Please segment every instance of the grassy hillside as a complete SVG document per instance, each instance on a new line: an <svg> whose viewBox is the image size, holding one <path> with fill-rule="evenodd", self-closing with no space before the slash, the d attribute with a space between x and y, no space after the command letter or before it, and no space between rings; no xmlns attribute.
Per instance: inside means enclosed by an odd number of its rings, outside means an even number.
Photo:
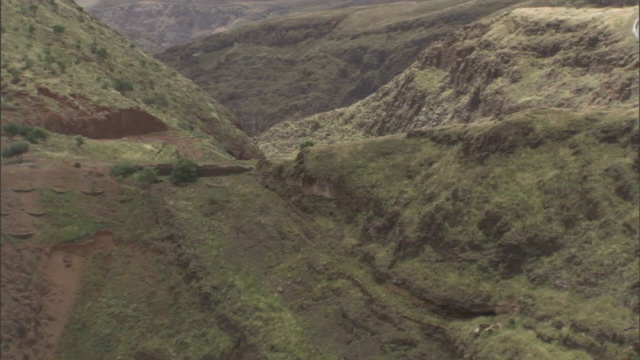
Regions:
<svg viewBox="0 0 640 360"><path fill-rule="evenodd" d="M255 158L260 156L259 151L233 123L234 117L194 84L163 64L136 49L133 44L104 25L70 1L10 1L2 1L2 101L1 105L2 123L14 122L41 126L52 131L65 134L79 134L92 138L116 138L166 131L195 138L210 159L225 159L232 155L237 158Z"/></svg>
<svg viewBox="0 0 640 360"><path fill-rule="evenodd" d="M489 359L632 359L638 357L639 267L639 136L637 110L612 109L593 112L573 112L555 109L540 109L481 124L443 126L394 136L330 146L313 146L302 151L295 160L262 166L263 181L309 213L326 216L338 223L348 223L356 232L353 239L345 234L341 244L350 255L368 266L369 281L376 282L381 299L393 302L387 313L431 323L422 330L455 345L464 358Z"/></svg>
<svg viewBox="0 0 640 360"><path fill-rule="evenodd" d="M374 94L352 106L309 117L299 121L291 120L275 126L258 138L261 148L270 156L293 154L302 141L309 140L324 144L402 132L423 127L431 127L443 124L464 123L499 119L511 113L542 106L577 109L592 106L636 105L638 101L638 57L637 44L629 29L639 12L637 7L613 9L536 8L522 8L495 18L468 26L427 49L420 55L417 62Z"/></svg>
<svg viewBox="0 0 640 360"><path fill-rule="evenodd" d="M431 43L469 23L509 7L530 2L518 1L423 1L308 12L251 24L238 29L213 35L190 44L172 48L158 55L160 59L193 80L238 115L249 134L257 134L284 120L298 118L348 105L372 93L414 62L418 54Z"/></svg>

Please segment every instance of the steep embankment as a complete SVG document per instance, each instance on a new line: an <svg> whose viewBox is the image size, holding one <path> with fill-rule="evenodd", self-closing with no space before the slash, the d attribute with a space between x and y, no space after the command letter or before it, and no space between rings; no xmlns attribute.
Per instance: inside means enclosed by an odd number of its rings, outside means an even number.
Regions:
<svg viewBox="0 0 640 360"><path fill-rule="evenodd" d="M368 98L347 108L312 116L300 121L289 121L274 127L257 138L264 152L271 156L291 154L303 140L309 139L323 144L403 132L413 129L455 123L467 123L498 118L526 109L544 106L577 109L592 106L627 104L638 104L638 69L639 65L637 44L629 29L638 12L636 8L611 9L525 8L468 26L424 51L414 65Z"/></svg>
<svg viewBox="0 0 640 360"><path fill-rule="evenodd" d="M14 122L41 126L53 132L70 135L79 134L94 139L112 139L169 131L177 137L189 134L198 141L206 157L222 159L230 154L239 159L260 157L260 152L232 122L236 118L194 84L163 64L138 50L127 40L110 29L70 1L25 1L10 0L2 2L2 101L1 105L2 123Z"/></svg>
<svg viewBox="0 0 640 360"><path fill-rule="evenodd" d="M454 1L429 1L361 7L353 7L337 10L312 12L251 24L235 30L213 35L188 45L174 47L158 55L160 59L193 80L239 116L246 131L250 134L257 134L284 120L298 118L348 105L369 95L409 66L426 46L465 25L509 7L528 2L517 0L501 0L479 1L458 0Z"/></svg>
<svg viewBox="0 0 640 360"><path fill-rule="evenodd" d="M387 304L382 313L403 327L407 320L421 322L421 334L434 336L458 351L466 359L632 359L638 356L640 251L638 240L640 225L638 175L640 170L638 114L635 108L576 113L557 109L527 111L483 124L441 126L378 139L303 149L296 159L279 164L262 163L263 182L309 214L326 216L339 224L349 224L356 232L342 235L344 250L369 268L361 277L373 298ZM363 274L352 269L347 274Z"/></svg>

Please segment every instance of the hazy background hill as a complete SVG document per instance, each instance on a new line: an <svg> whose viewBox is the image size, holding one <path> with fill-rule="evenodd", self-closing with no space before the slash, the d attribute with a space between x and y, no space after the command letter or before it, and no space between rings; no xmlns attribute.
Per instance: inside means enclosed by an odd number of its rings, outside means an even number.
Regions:
<svg viewBox="0 0 640 360"><path fill-rule="evenodd" d="M186 44L199 37L241 26L257 20L280 16L295 12L308 11L373 4L398 2L399 0L270 0L253 1L199 0L194 1L176 0L143 1L139 0L77 0L78 4L86 8L108 25L122 33L143 49L150 52L156 52L173 45Z"/></svg>
<svg viewBox="0 0 640 360"><path fill-rule="evenodd" d="M158 55L160 59L194 81L237 114L248 134L257 134L279 122L349 105L371 94L414 62L418 54L433 42L469 23L509 8L533 3L519 0L490 0L486 1L464 0L451 1L437 0L347 8L336 10L318 11L263 21L207 37L187 45L176 46Z"/></svg>

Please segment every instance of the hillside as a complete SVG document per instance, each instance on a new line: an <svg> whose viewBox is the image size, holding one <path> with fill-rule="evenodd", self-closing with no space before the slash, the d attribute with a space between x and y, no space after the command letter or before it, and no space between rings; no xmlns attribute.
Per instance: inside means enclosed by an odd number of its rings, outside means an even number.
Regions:
<svg viewBox="0 0 640 360"><path fill-rule="evenodd" d="M174 47L156 56L195 82L239 116L245 130L250 134L257 134L284 120L298 118L348 105L374 92L414 62L418 54L433 42L471 22L513 6L531 2L513 0L459 1L424 1L311 12L250 24L235 30L213 35L187 45Z"/></svg>
<svg viewBox="0 0 640 360"><path fill-rule="evenodd" d="M176 0L144 1L140 0L77 0L78 4L97 16L102 21L126 36L144 50L150 52L157 52L172 46L189 43L200 37L242 26L255 21L285 15L289 13L382 3L398 2L399 0L275 0L249 1L207 0L192 1Z"/></svg>
<svg viewBox="0 0 640 360"><path fill-rule="evenodd" d="M577 112L558 109L540 109L520 112L497 122L442 126L371 140L307 148L290 161L260 164L264 183L308 213L327 217L327 227L339 229L337 237L321 239L322 243L361 261L358 265L339 259L328 265L334 272L347 274L370 300L366 309L347 308L347 319L370 311L378 314L359 323L362 330L382 337L379 322L393 324L409 338L415 325L423 339L437 339L465 359L633 359L638 356L640 253L638 240L640 224L638 176L640 168L638 110L619 107ZM400 353L412 359L433 358L412 353L421 338L403 342Z"/></svg>
<svg viewBox="0 0 640 360"><path fill-rule="evenodd" d="M28 2L8 0L2 2L2 95L1 112L3 125L10 122L40 126L56 133L71 135L79 134L92 139L114 139L152 134L158 135L153 146L160 144L162 134L170 134L176 138L187 136L192 139L197 139L199 150L179 149L196 156L202 156L212 159L230 158L229 154L239 159L258 158L260 153L243 132L231 122L236 120L232 114L194 84L163 64L136 49L130 42L110 29L70 1Z"/></svg>
<svg viewBox="0 0 640 360"><path fill-rule="evenodd" d="M293 154L290 142L266 152L296 157L255 160L262 155L231 122L236 118L192 83L141 52L90 15L63 0L31 2L2 1L2 125L12 122L44 126L52 132L21 156L0 158L0 347L3 359L55 360L100 359L168 360L405 359L409 360L500 359L577 360L637 359L640 355L640 154L640 131L636 89L625 99L617 90L593 89L593 83L617 84L637 73L638 63L615 32L638 9L606 10L524 9L467 27L425 51L419 62L380 92L358 103L363 128L334 123L332 144L326 139ZM504 113L494 119L472 112L464 124L450 118L428 127L396 107L405 100L408 107L441 86L456 89L452 71L414 91L414 79L429 79L436 64L462 65L464 51L454 39L480 39L465 61L478 63L501 50L481 52L498 28L520 18L512 41L529 46L554 23L558 33L550 37L571 52L574 27L603 41L608 51L582 51L593 66L570 78L588 90L564 108L545 106L548 96L562 97L561 86L551 87L545 71L531 73L545 82L535 87L537 98L516 109L505 100ZM174 184L168 170L179 156L196 159L195 182ZM375 101L377 97L400 116L379 132ZM458 66L460 80L484 90L487 71L465 72ZM519 67L536 57L526 46L510 49ZM19 138L4 127L0 136L3 150ZM516 99L524 93L515 84L507 89ZM391 86L404 78L409 82L405 90ZM437 63L427 54L449 54ZM462 115L466 104L449 104ZM522 83L534 83L523 70ZM297 148L303 138L291 134Z"/></svg>
<svg viewBox="0 0 640 360"><path fill-rule="evenodd" d="M611 9L532 8L518 9L491 19L468 26L425 50L414 64L371 96L351 106L312 116L302 120L292 120L279 124L257 138L261 147L269 156L292 155L302 141L308 140L324 144L405 132L414 129L449 124L499 120L510 114L527 109L546 107L577 109L593 106L638 105L638 75L639 61L637 43L629 30L638 13L636 7Z"/></svg>

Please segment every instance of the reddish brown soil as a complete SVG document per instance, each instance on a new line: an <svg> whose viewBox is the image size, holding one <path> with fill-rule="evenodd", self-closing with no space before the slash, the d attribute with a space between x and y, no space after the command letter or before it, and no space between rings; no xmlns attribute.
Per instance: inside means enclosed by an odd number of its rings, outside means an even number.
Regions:
<svg viewBox="0 0 640 360"><path fill-rule="evenodd" d="M120 109L108 108L98 105L81 95L72 94L68 97L55 93L48 88L40 87L36 89L41 96L33 97L24 94L14 94L14 100L21 105L11 108L3 108L2 115L2 122L11 122L26 123L30 125L37 125L54 132L71 135L79 134L92 139L114 139L129 136L133 136L168 130L167 125L154 116L141 109L134 108Z"/></svg>
<svg viewBox="0 0 640 360"><path fill-rule="evenodd" d="M48 246L25 243L16 244L3 241L2 248L2 286L1 307L3 358L12 359L54 359L66 324L71 315L77 292L80 288L83 274L83 259L99 252L108 253L115 249L117 244L110 230L101 230L90 240L83 243Z"/></svg>
<svg viewBox="0 0 640 360"><path fill-rule="evenodd" d="M65 325L71 314L77 293L81 285L83 272L83 259L99 252L110 252L117 246L111 230L98 231L88 242L76 244L47 245L41 236L34 238L45 225L49 218L40 197L40 189L48 189L59 192L68 191L89 194L103 192L117 194L119 190L117 183L107 175L107 166L92 165L75 168L72 162L43 160L26 157L22 164L5 164L0 169L2 226L0 230L1 256L0 268L2 276L0 298L1 350L3 359L54 359ZM96 214L100 214L101 209L95 209Z"/></svg>

